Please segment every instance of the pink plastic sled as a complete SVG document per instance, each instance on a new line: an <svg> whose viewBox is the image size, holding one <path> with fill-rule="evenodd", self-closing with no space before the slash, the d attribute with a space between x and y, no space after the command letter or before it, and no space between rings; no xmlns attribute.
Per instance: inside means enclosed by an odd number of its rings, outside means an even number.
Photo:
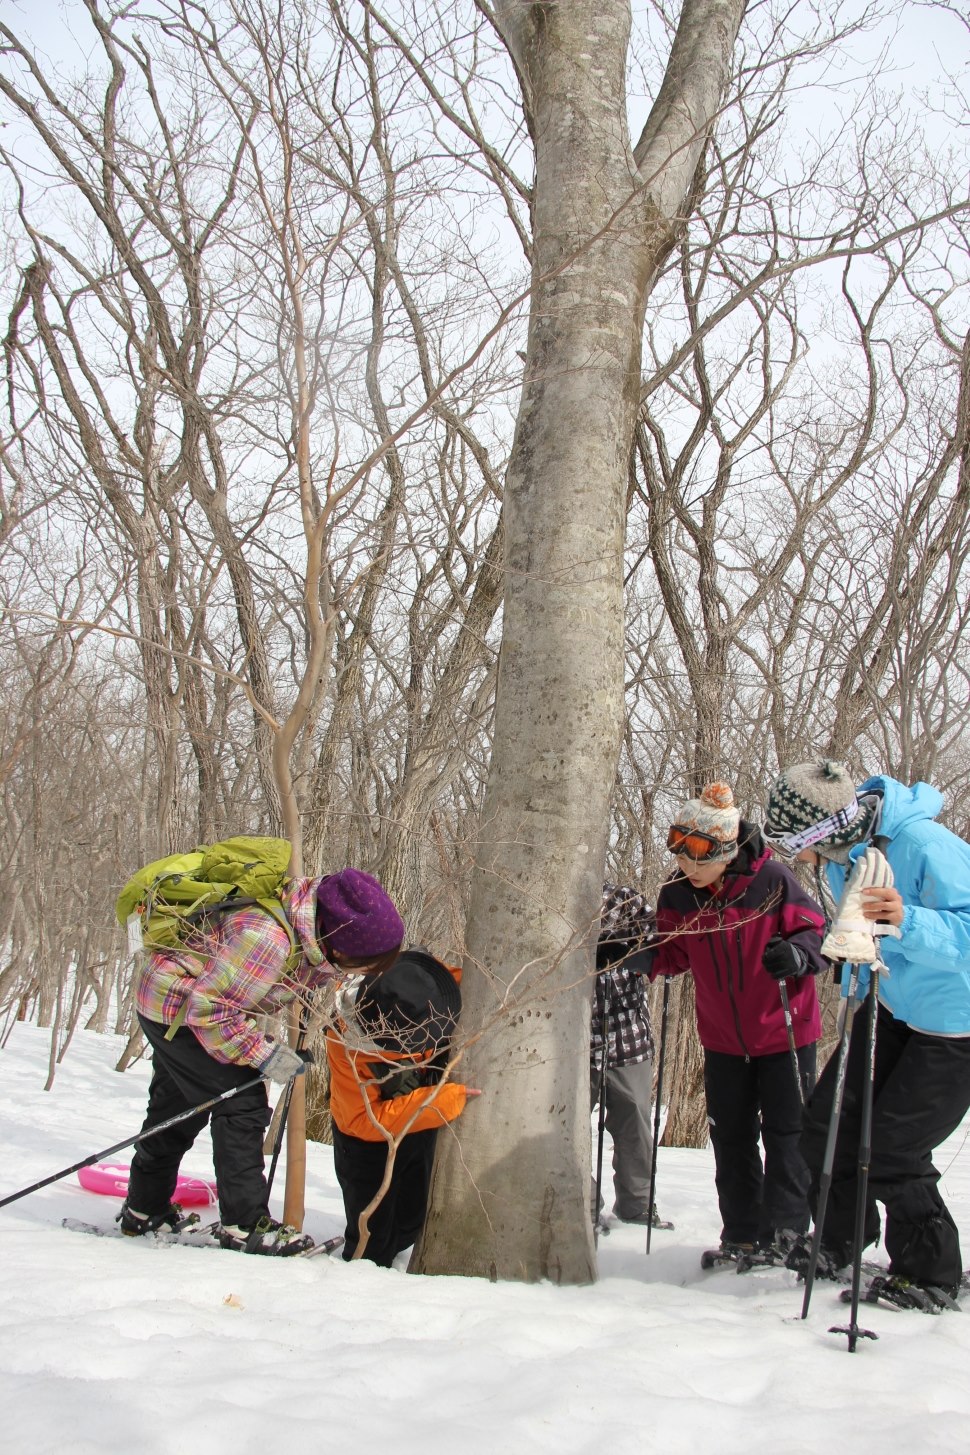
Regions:
<svg viewBox="0 0 970 1455"><path fill-rule="evenodd" d="M97 1163L78 1170L77 1177L85 1189L95 1193L123 1198L127 1195L129 1172L128 1164ZM185 1206L214 1204L217 1200L217 1185L201 1179L179 1175L172 1200Z"/></svg>

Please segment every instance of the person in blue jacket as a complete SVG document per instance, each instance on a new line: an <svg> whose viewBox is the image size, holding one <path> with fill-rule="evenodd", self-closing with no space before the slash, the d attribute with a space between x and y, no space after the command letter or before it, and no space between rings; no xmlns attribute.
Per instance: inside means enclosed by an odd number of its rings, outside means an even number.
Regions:
<svg viewBox="0 0 970 1455"><path fill-rule="evenodd" d="M893 882L863 889L863 919L890 926L879 942L885 969L879 978L871 1152L864 1237L867 1244L879 1239L878 1200L885 1208L885 1246L890 1258L889 1280L894 1302L917 1308L953 1307L961 1286L962 1262L959 1231L941 1195L933 1152L959 1125L970 1108L970 845L935 821L944 804L941 794L926 782L908 786L884 775L870 778L856 788L845 766L828 759L789 767L774 783L767 803L765 837L778 853L816 866L816 881L829 915L835 910L854 862L875 839L889 863ZM866 1016L856 1015L850 1039L842 1107L818 1272L833 1276L851 1260L862 1092L867 1075ZM805 1111L802 1149L812 1174L811 1202L814 1211L835 1086L835 1056L824 1070ZM861 967L860 994L868 984L868 967ZM850 973L843 967L843 994Z"/></svg>

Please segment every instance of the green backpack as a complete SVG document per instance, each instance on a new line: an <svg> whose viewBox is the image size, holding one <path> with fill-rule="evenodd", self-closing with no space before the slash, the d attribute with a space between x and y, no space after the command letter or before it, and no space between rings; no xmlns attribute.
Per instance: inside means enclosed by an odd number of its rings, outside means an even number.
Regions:
<svg viewBox="0 0 970 1455"><path fill-rule="evenodd" d="M128 880L116 901L115 912L119 924L128 927L131 949L159 950L186 949L185 940L216 915L259 904L285 928L294 954L298 948L295 934L283 910L280 896L287 879L292 846L288 840L262 836L236 836L187 853L170 855L143 866Z"/></svg>

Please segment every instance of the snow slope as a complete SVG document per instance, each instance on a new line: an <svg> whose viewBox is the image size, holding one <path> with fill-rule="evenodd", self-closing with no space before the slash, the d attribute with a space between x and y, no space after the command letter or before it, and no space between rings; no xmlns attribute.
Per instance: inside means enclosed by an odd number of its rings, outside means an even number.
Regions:
<svg viewBox="0 0 970 1455"><path fill-rule="evenodd" d="M118 1203L82 1190L75 1175L0 1210L0 1439L8 1455L273 1455L299 1450L393 1455L629 1455L757 1452L810 1455L839 1447L860 1452L965 1452L970 1446L970 1319L864 1307L861 1322L880 1335L848 1356L845 1338L826 1331L847 1316L831 1284L817 1285L807 1322L800 1319L801 1287L787 1271L701 1273L697 1255L719 1232L709 1151L660 1150L658 1202L677 1230L653 1233L651 1257L644 1257L644 1230L620 1225L600 1241L601 1280L594 1287L565 1289L416 1276L323 1258L304 1262L251 1258L225 1252L86 1237L60 1227L64 1215L110 1224ZM79 1032L49 1092L44 1091L50 1033L19 1023L0 1057L0 1197L138 1130L150 1068L141 1063L121 1077L111 1070L122 1048L117 1039ZM317 1238L342 1231L341 1204L328 1148L310 1145L306 1229ZM940 1151L945 1193L970 1245L970 1123ZM207 1138L202 1138L183 1170L211 1177Z"/></svg>

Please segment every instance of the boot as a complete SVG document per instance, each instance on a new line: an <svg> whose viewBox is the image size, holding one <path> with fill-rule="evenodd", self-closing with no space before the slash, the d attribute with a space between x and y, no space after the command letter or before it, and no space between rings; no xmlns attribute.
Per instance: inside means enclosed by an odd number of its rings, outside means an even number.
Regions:
<svg viewBox="0 0 970 1455"><path fill-rule="evenodd" d="M143 1213L130 1208L126 1199L115 1219L120 1225L120 1232L126 1236L134 1237L156 1232L163 1228L175 1231L184 1220L183 1210L179 1204L171 1204L163 1211L152 1214Z"/></svg>
<svg viewBox="0 0 970 1455"><path fill-rule="evenodd" d="M842 1281L843 1272L851 1260L851 1250L841 1246L823 1243L820 1247L815 1272L816 1279L823 1280ZM794 1271L804 1280L810 1263L812 1239L808 1234L796 1234L789 1243L787 1235L781 1260L785 1266Z"/></svg>

